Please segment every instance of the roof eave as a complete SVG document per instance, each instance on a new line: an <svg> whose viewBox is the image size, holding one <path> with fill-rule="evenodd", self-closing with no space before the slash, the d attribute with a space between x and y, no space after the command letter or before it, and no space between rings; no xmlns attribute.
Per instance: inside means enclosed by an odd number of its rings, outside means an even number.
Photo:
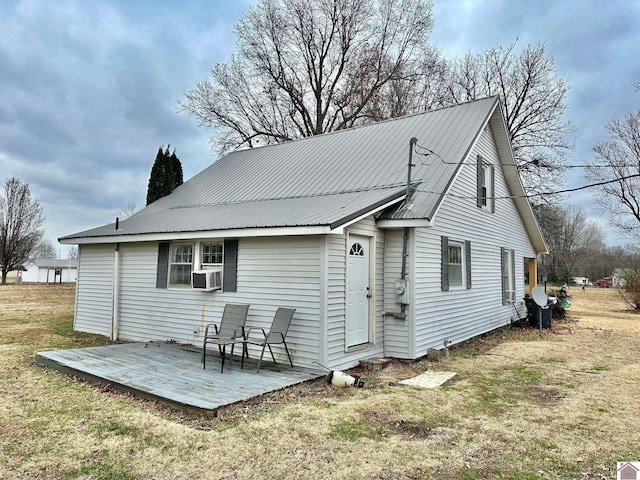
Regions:
<svg viewBox="0 0 640 480"><path fill-rule="evenodd" d="M341 228L333 229L328 225L316 225L314 226L294 226L272 227L245 228L221 230L192 231L128 234L118 234L94 236L63 237L57 240L62 244L80 245L87 244L105 244L163 241L180 240L194 240L214 238L230 238L302 235L315 235L338 234L342 233Z"/></svg>
<svg viewBox="0 0 640 480"><path fill-rule="evenodd" d="M501 104L498 104L499 108L495 108L488 121L491 127L493 133L496 138L496 146L508 187L525 226L533 247L537 254L541 254L548 253L548 247L523 186L515 164L515 159L505 120L503 114Z"/></svg>

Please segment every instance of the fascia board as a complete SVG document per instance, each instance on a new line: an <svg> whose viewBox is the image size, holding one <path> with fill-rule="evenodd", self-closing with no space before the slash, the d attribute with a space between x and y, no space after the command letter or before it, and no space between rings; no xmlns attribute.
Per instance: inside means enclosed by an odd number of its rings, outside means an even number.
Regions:
<svg viewBox="0 0 640 480"><path fill-rule="evenodd" d="M145 242L156 241L187 240L191 239L195 240L217 238L236 238L282 236L299 235L312 235L343 234L343 228L332 229L328 226L304 226L302 227L283 227L217 230L203 231L148 234L116 235L111 235L91 237L64 238L58 240L62 244L101 244Z"/></svg>

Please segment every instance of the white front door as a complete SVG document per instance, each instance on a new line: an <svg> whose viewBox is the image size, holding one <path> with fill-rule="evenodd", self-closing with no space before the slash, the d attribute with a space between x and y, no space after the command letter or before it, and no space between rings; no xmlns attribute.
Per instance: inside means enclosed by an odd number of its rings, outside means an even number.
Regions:
<svg viewBox="0 0 640 480"><path fill-rule="evenodd" d="M347 248L347 301L346 324L346 347L367 343L369 339L369 299L371 295L370 286L370 265L369 261L370 251L370 238L351 234Z"/></svg>

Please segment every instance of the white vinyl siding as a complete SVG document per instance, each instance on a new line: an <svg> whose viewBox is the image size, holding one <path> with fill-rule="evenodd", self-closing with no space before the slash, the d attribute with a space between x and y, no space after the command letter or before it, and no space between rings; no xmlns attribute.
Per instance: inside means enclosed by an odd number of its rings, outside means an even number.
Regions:
<svg viewBox="0 0 640 480"><path fill-rule="evenodd" d="M74 329L84 332L110 336L113 300L112 302L114 266L114 244L107 245L80 245L79 250L79 258L78 279L76 291L76 313L74 319Z"/></svg>
<svg viewBox="0 0 640 480"><path fill-rule="evenodd" d="M400 229L387 229L385 239L385 261L384 266L385 286L384 309L387 314L384 319L384 356L405 359L414 359L414 328L413 313L416 307L412 296L410 303L405 309L406 320L393 317L389 313L400 313L401 305L396 303L395 282L401 278L404 230ZM413 236L411 235L409 241L409 246L407 262L407 272L410 284L409 290L411 295L417 280L413 275L413 256L412 252ZM439 257L436 257L437 265L439 269Z"/></svg>
<svg viewBox="0 0 640 480"><path fill-rule="evenodd" d="M499 197L508 197L509 193L500 168L492 135L487 127L455 179L450 195L446 196L435 219L433 227L415 228L415 241L412 251L416 259L414 296L416 357L425 355L428 348L442 348L445 340L457 343L509 323L516 314L512 304L502 305L502 275L501 246L507 234L516 259L515 266L515 305L521 312L524 289L522 278L524 274L522 258L536 256L520 216L512 200ZM471 288L442 291L440 261L442 253L441 236L469 241L471 246ZM474 208L476 201L473 194L477 188L477 154L495 165L495 185L496 207L494 213L487 209Z"/></svg>
<svg viewBox="0 0 640 480"><path fill-rule="evenodd" d="M278 306L296 308L287 339L295 365L315 366L310 362L319 360L320 342L320 252L324 237L273 237L240 239L238 249L237 292L203 292L185 288L156 289L158 246L157 242L120 244L119 339L135 341L174 340L180 343L200 345L205 323L218 322L226 302L250 303L247 326L268 327ZM108 291L108 302L103 302L110 308L112 283L105 287L95 285L95 277L79 286L80 290L99 290L103 295ZM103 315L98 323L100 330L95 332L109 335L110 311L107 307L107 315ZM108 270L113 274L113 245L104 251L110 262ZM278 361L286 359L276 345L274 352ZM82 302L82 312L87 311L87 301ZM78 318L85 318L83 313Z"/></svg>

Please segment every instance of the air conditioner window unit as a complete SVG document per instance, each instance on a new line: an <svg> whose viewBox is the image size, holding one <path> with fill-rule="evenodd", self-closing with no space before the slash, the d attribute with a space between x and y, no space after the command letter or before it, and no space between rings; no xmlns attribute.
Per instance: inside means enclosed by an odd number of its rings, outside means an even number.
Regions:
<svg viewBox="0 0 640 480"><path fill-rule="evenodd" d="M192 288L196 290L207 291L219 290L222 288L221 279L221 270L203 270L201 271L192 271Z"/></svg>

